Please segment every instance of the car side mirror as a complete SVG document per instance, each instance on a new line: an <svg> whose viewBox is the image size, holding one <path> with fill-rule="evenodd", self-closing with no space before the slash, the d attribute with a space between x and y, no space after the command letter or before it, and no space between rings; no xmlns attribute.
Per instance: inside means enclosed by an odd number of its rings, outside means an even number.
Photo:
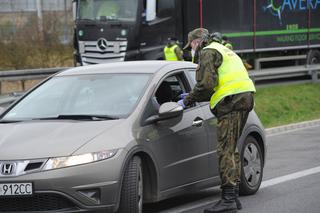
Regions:
<svg viewBox="0 0 320 213"><path fill-rule="evenodd" d="M181 106L175 102L167 102L165 103L164 103L160 106L158 115L155 115L150 117L146 119L145 123L146 125L154 123L160 121L181 116L183 114L183 110L182 106Z"/></svg>

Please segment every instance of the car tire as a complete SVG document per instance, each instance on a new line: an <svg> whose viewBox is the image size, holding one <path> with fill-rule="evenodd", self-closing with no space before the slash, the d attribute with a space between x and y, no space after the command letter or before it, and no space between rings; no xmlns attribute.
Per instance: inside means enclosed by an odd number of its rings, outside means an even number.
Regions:
<svg viewBox="0 0 320 213"><path fill-rule="evenodd" d="M319 64L320 62L320 51L316 50L310 50L307 56L307 64Z"/></svg>
<svg viewBox="0 0 320 213"><path fill-rule="evenodd" d="M245 141L241 151L241 174L240 191L239 189L240 195L251 195L256 193L260 186L262 181L263 171L263 162L261 148L255 138L251 136L248 136Z"/></svg>
<svg viewBox="0 0 320 213"><path fill-rule="evenodd" d="M142 164L141 160L138 156L134 156L129 162L125 171L122 184L121 193L120 204L118 213L142 213L143 201L143 185Z"/></svg>

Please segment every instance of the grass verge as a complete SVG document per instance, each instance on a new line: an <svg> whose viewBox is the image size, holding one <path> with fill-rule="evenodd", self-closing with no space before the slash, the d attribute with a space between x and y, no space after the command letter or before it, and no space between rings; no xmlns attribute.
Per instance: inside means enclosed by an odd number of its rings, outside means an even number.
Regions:
<svg viewBox="0 0 320 213"><path fill-rule="evenodd" d="M289 124L299 122L316 119L320 119L320 84L294 84L292 85L284 85L262 88L257 88L257 92L255 96L255 110L257 113L263 124L266 128Z"/></svg>

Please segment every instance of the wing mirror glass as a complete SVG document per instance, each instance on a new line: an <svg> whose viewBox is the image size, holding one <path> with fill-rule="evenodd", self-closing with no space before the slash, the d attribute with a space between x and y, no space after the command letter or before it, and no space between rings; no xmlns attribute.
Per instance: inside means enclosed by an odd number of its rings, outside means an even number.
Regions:
<svg viewBox="0 0 320 213"><path fill-rule="evenodd" d="M181 106L175 102L167 102L165 103L164 103L160 106L158 115L156 115L152 116L147 119L146 118L145 124L149 124L164 120L181 116L183 114L183 110L182 106Z"/></svg>

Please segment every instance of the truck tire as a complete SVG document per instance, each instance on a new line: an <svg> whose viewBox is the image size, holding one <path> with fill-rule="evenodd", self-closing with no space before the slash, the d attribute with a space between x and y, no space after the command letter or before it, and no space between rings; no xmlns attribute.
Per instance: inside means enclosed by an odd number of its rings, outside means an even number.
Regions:
<svg viewBox="0 0 320 213"><path fill-rule="evenodd" d="M118 213L142 213L143 203L143 185L142 164L141 160L138 156L134 156L129 162L125 171L122 184L121 191L120 204L119 208Z"/></svg>
<svg viewBox="0 0 320 213"><path fill-rule="evenodd" d="M311 50L308 52L307 59L307 64L319 64L320 62L320 51L318 50Z"/></svg>
<svg viewBox="0 0 320 213"><path fill-rule="evenodd" d="M257 141L254 137L250 136L249 135L246 139L242 148L240 157L241 159L241 174L240 191L239 189L240 195L251 195L256 193L261 185L263 173L263 162L261 149Z"/></svg>

